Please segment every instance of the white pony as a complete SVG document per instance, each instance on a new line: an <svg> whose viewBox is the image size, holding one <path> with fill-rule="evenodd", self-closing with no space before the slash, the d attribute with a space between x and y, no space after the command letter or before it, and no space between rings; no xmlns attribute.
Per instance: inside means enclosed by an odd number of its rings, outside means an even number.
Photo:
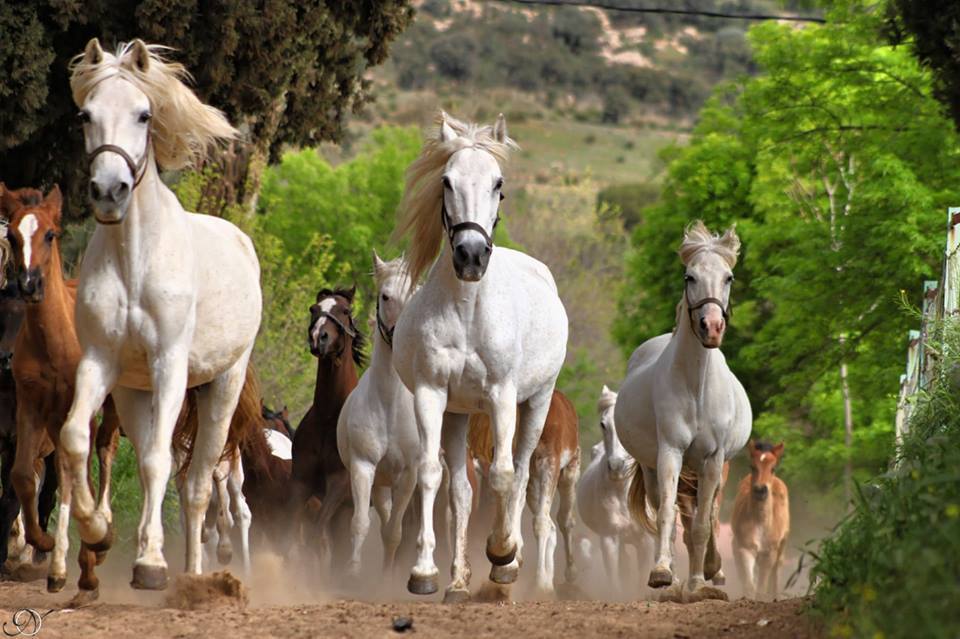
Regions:
<svg viewBox="0 0 960 639"><path fill-rule="evenodd" d="M158 52L163 48L137 41L121 46L115 56L104 52L95 38L72 63L71 90L82 121L91 177L89 187L97 225L81 268L76 309L77 332L83 353L78 369L74 401L60 438L73 478L73 511L82 539L96 549L109 546L112 536L109 522L96 505L86 482L90 418L108 393L112 393L125 431L136 450L144 499L131 586L158 590L167 584L167 565L163 555L162 502L170 473L172 432L188 387L198 387L198 428L184 490L186 517L186 572L201 573L201 526L211 493L212 473L223 450L261 318L260 268L251 240L223 218L187 213L159 177L157 163L171 169L186 166L216 141L238 134L219 111L202 103L182 81L188 75L181 65L163 61Z"/></svg>
<svg viewBox="0 0 960 639"><path fill-rule="evenodd" d="M635 464L634 460L624 449L618 437L613 414L617 395L604 384L598 403L603 439L595 447L593 456L577 486L577 501L579 513L584 524L599 537L604 566L613 591L619 593L623 591L621 576L626 546L633 546L641 563L650 551L650 537L630 512L627 499L630 478Z"/></svg>
<svg viewBox="0 0 960 639"><path fill-rule="evenodd" d="M497 499L493 528L486 547L493 581L506 584L515 582L520 564L515 557L521 545L520 519L529 473L530 458L540 438L557 376L564 361L568 330L567 317L549 268L525 254L501 247L494 248L492 239L502 195L503 179L500 165L515 145L508 137L502 114L493 127L462 123L441 112L439 136L426 142L421 154L408 171L397 236L411 235L409 255L412 281L416 282L441 252L421 289L411 298L395 329L393 361L402 381L413 393L416 418L421 442L419 480L422 493L422 517L417 559L407 586L414 594L430 594L438 590L438 571L434 561L433 508L442 473L438 454L442 443L450 473L455 545L451 581L445 596L450 602L467 598L470 572L466 557L466 536L472 493L467 477L466 441L468 416L479 411L490 415L494 433L494 458L488 481Z"/></svg>
<svg viewBox="0 0 960 639"><path fill-rule="evenodd" d="M746 392L728 367L719 348L727 325L730 291L740 242L732 228L721 237L711 234L700 221L687 228L679 253L686 270L683 295L678 305L675 331L649 340L634 350L615 407L615 422L624 447L639 463L630 490L631 508L647 526L657 531L655 563L647 583L654 588L673 586L667 596L687 599L726 598L725 593L704 583L721 569L712 527L715 516L715 496L720 486L724 463L746 444L751 430L752 414ZM685 593L674 580L673 563L677 492L682 471L696 487L696 510L693 521L689 579ZM654 527L647 514L647 502L659 516Z"/></svg>
<svg viewBox="0 0 960 639"><path fill-rule="evenodd" d="M371 363L345 402L338 419L337 440L341 458L349 471L354 510L351 528L353 547L347 570L352 577L360 574L362 546L369 529L369 511L372 493L379 517L384 548L384 572L391 571L401 539L403 517L416 487L420 445L413 408L413 397L400 380L392 364L392 348L394 329L403 309L413 292L407 266L401 258L385 263L374 252L374 273L378 297L376 305L376 332Z"/></svg>

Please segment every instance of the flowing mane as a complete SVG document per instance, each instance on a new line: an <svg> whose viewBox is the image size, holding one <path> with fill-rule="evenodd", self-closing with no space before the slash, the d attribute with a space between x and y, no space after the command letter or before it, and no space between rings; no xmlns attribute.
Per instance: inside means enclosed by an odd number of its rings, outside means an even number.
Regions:
<svg viewBox="0 0 960 639"><path fill-rule="evenodd" d="M101 59L94 63L86 62L84 53L74 57L70 65L71 74L70 83L73 98L77 106L82 106L99 83L111 77L120 77L130 82L147 96L152 108L151 133L156 161L165 169L177 169L185 167L204 156L217 141L236 138L238 133L221 111L202 102L184 82L191 81L192 77L182 64L168 61L160 54L171 49L160 45L146 45L149 58L144 70L128 61L137 41L119 44L115 54L103 52Z"/></svg>
<svg viewBox="0 0 960 639"><path fill-rule="evenodd" d="M495 138L493 126L462 122L440 112L437 124L447 123L457 134L457 138L443 142L438 135L431 136L425 143L420 155L407 170L404 193L399 209L400 218L394 234L394 241L410 234L409 263L411 281L415 283L430 266L439 252L443 236L443 231L440 216L443 192L441 177L452 154L467 148L476 148L489 152L501 166L507 161L510 151L519 148L509 137L503 143Z"/></svg>
<svg viewBox="0 0 960 639"><path fill-rule="evenodd" d="M733 227L729 228L722 236L712 234L700 219L688 225L685 230L683 242L677 251L684 265L689 265L695 256L704 251L714 252L724 259L732 269L736 265L740 245L740 241Z"/></svg>

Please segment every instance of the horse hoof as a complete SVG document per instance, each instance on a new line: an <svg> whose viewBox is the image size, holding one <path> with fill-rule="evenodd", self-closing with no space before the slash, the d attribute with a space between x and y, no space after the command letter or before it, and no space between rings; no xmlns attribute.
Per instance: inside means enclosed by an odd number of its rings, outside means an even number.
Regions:
<svg viewBox="0 0 960 639"><path fill-rule="evenodd" d="M509 585L514 583L518 576L519 571L517 566L509 565L492 565L489 577L492 582L502 585Z"/></svg>
<svg viewBox="0 0 960 639"><path fill-rule="evenodd" d="M724 586L726 582L725 574L722 571L718 571L711 579L712 584L715 586Z"/></svg>
<svg viewBox="0 0 960 639"><path fill-rule="evenodd" d="M217 558L220 565L224 566L228 565L231 561L232 557L232 548L228 547L217 547Z"/></svg>
<svg viewBox="0 0 960 639"><path fill-rule="evenodd" d="M730 601L726 592L714 587L704 585L692 591L685 593L684 601L693 603L695 602L710 600Z"/></svg>
<svg viewBox="0 0 960 639"><path fill-rule="evenodd" d="M53 537L46 533L42 533L38 539L32 540L28 537L27 541L39 552L46 553L53 551L55 545L55 541Z"/></svg>
<svg viewBox="0 0 960 639"><path fill-rule="evenodd" d="M678 581L660 592L658 599L659 602L664 603L683 603L687 600L682 586L679 581Z"/></svg>
<svg viewBox="0 0 960 639"><path fill-rule="evenodd" d="M469 602L470 598L470 592L466 589L449 589L444 593L443 603L448 604L460 604Z"/></svg>
<svg viewBox="0 0 960 639"><path fill-rule="evenodd" d="M47 592L52 593L56 593L61 591L65 586L66 581L66 577L55 577L51 575L48 575L47 580Z"/></svg>
<svg viewBox="0 0 960 639"><path fill-rule="evenodd" d="M93 590L80 589L78 593L69 601L66 607L73 609L89 605L95 602L99 599L99 589L91 589Z"/></svg>
<svg viewBox="0 0 960 639"><path fill-rule="evenodd" d="M99 542L86 544L90 550L96 553L105 553L111 548L114 540L114 532L112 523L108 523L106 532L103 538Z"/></svg>
<svg viewBox="0 0 960 639"><path fill-rule="evenodd" d="M166 589L168 583L166 567L160 566L152 566L140 564L134 564L133 577L130 585L135 589L150 590L162 590Z"/></svg>
<svg viewBox="0 0 960 639"><path fill-rule="evenodd" d="M438 592L438 578L437 574L422 576L411 574L407 586L408 591L413 594L420 595L430 595Z"/></svg>
<svg viewBox="0 0 960 639"><path fill-rule="evenodd" d="M492 552L488 543L486 551L486 555L489 561L495 566L505 566L513 562L516 556L516 545L505 555L501 556Z"/></svg>
<svg viewBox="0 0 960 639"><path fill-rule="evenodd" d="M654 568L649 575L648 586L652 588L663 588L673 585L673 573L668 569Z"/></svg>

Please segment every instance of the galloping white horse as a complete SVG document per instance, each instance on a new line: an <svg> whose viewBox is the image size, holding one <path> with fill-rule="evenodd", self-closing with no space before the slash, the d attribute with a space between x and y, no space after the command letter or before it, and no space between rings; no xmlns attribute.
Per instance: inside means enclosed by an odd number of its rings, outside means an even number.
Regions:
<svg viewBox="0 0 960 639"><path fill-rule="evenodd" d="M90 167L90 193L97 225L81 268L76 310L77 332L84 353L78 368L75 398L61 436L73 479L73 511L83 540L95 548L109 546L112 536L111 524L96 507L86 482L90 417L111 391L121 420L137 454L144 501L138 533L139 546L131 585L138 588L162 589L167 583L167 565L163 555L162 502L170 472L172 433L187 387L198 387L198 427L184 493L187 525L186 572L201 573L201 527L211 491L212 473L223 450L261 318L261 298L258 261L251 240L227 220L188 213L158 177L157 163L171 169L185 166L217 140L235 137L236 131L218 110L203 104L181 80L188 75L181 65L164 61L157 53L162 47L148 46L138 39L120 48L115 56L104 52L95 38L72 64L71 88L75 103L79 106Z"/></svg>
<svg viewBox="0 0 960 639"><path fill-rule="evenodd" d="M380 520L385 572L391 570L401 539L403 517L416 487L420 450L420 444L413 407L413 396L400 380L392 364L392 348L394 327L413 291L406 264L401 258L385 263L374 253L375 280L377 285L376 322L377 329L371 363L348 398L340 413L337 430L338 447L342 460L349 470L354 509L351 530L353 538L352 555L347 570L353 577L360 573L362 546L369 529L369 511L372 493Z"/></svg>
<svg viewBox="0 0 960 639"><path fill-rule="evenodd" d="M592 531L599 536L604 566L614 592L620 594L623 589L621 576L626 546L633 545L641 564L649 553L649 536L630 512L627 499L630 476L635 464L634 460L624 449L618 437L614 417L614 407L618 396L604 384L598 403L598 409L603 437L577 486L577 504L582 521Z"/></svg>
<svg viewBox="0 0 960 639"><path fill-rule="evenodd" d="M466 557L466 529L471 507L471 488L467 478L466 440L468 415L481 411L490 415L494 433L494 458L488 478L497 500L493 531L487 541L486 553L493 565L491 580L507 584L515 582L520 564L515 557L521 545L520 518L528 481L530 459L540 437L556 380L565 357L568 321L553 278L546 266L523 253L492 245L504 183L500 164L515 145L508 137L502 114L493 127L461 123L441 113L439 137L427 141L421 154L408 171L397 237L409 233L411 278L415 283L445 245L420 291L413 296L397 324L394 339L394 364L404 384L412 391L421 446L418 478L422 493L422 517L417 559L407 587L415 594L430 594L438 590L438 571L434 561L433 506L441 479L440 438L451 473L455 544L452 577L445 599L453 601L467 598L470 572Z"/></svg>
<svg viewBox="0 0 960 639"><path fill-rule="evenodd" d="M730 291L740 242L732 228L721 237L711 234L700 221L687 228L679 253L686 270L683 295L677 309L675 332L654 337L637 348L629 360L627 376L622 386L615 407L615 423L624 446L640 465L631 485L631 506L643 522L657 531L655 565L650 574L648 585L655 588L673 586L670 596L688 599L726 598L725 593L704 583L721 569L717 552L707 553L708 542L715 551L712 522L715 516L715 496L721 483L723 464L744 446L751 432L752 414L745 390L729 369L719 348L727 325ZM690 559L690 576L685 594L674 581L673 562L677 494L681 471L694 474L697 487L696 509L692 530L693 549ZM655 527L651 526L647 513L648 498L659 519Z"/></svg>

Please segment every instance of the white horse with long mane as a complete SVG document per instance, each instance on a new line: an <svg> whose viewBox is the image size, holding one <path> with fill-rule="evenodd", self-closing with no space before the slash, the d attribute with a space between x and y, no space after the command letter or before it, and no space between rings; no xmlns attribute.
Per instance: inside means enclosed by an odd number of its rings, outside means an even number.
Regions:
<svg viewBox="0 0 960 639"><path fill-rule="evenodd" d="M405 305L414 291L406 264L401 257L385 263L374 252L374 273L378 298L376 304L376 329L373 352L370 364L345 402L338 419L337 438L340 455L349 472L354 509L351 527L352 553L347 569L351 576L359 575L362 547L368 532L371 497L380 519L381 536L384 547L384 571L391 572L401 539L403 518L416 487L420 445L413 408L413 396L400 380L392 364L392 348L395 326Z"/></svg>
<svg viewBox="0 0 960 639"><path fill-rule="evenodd" d="M393 361L402 381L412 392L421 445L419 473L422 501L418 557L407 586L415 594L430 594L438 590L438 571L434 561L433 505L441 481L440 440L450 469L454 535L452 581L445 592L447 601L467 599L470 571L466 556L466 534L471 505L471 489L467 476L466 442L469 414L483 412L491 417L494 439L494 457L488 481L496 497L494 524L485 549L492 564L491 580L506 584L515 582L519 566L517 555L521 547L520 517L527 486L530 459L541 435L555 383L565 357L568 328L567 317L552 276L545 265L523 253L492 245L504 183L501 164L516 145L508 138L505 120L501 114L493 127L462 123L441 112L439 135L427 141L419 158L409 168L396 237L410 235L409 262L414 283L433 264L425 283L409 302L395 329Z"/></svg>
<svg viewBox="0 0 960 639"><path fill-rule="evenodd" d="M677 308L675 331L646 341L631 354L627 373L616 402L614 418L622 444L639 464L630 489L631 508L645 525L657 533L655 563L647 583L654 588L673 587L667 596L687 599L726 598L725 593L704 583L721 569L712 524L715 514L715 497L721 483L723 464L745 446L751 430L752 416L749 399L719 349L727 326L731 285L740 242L732 228L722 236L712 235L700 221L687 228L679 252L685 270L683 294ZM686 593L675 580L673 566L677 492L682 472L697 487L690 562L690 574ZM646 507L651 506L658 516L655 525L650 522Z"/></svg>
<svg viewBox="0 0 960 639"><path fill-rule="evenodd" d="M159 177L157 163L167 168L183 168L220 139L232 139L237 133L219 110L203 104L183 82L188 75L183 66L163 60L160 48L135 40L109 55L94 38L72 63L71 88L83 127L90 172L89 190L97 225L81 268L76 311L77 334L84 354L78 367L75 398L60 438L73 478L73 511L82 539L96 549L111 544L112 525L97 507L86 482L90 418L108 393L112 393L125 431L136 450L144 499L131 585L138 588L161 589L167 584L167 565L163 555L162 502L170 473L172 433L187 387L198 387L198 427L184 492L186 523L186 572L201 573L201 527L210 496L213 470L223 450L261 318L260 268L251 240L223 218L187 213Z"/></svg>

